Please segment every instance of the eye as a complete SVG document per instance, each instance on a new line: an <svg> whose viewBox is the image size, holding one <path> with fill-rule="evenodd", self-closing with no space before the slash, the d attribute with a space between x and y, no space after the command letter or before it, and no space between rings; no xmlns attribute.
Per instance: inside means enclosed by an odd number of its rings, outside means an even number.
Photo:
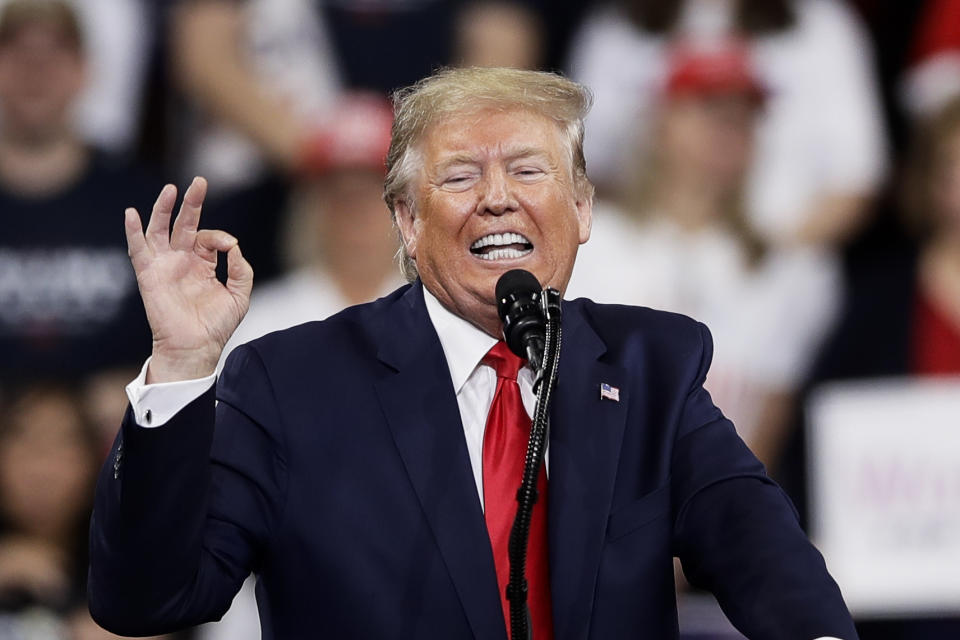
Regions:
<svg viewBox="0 0 960 640"><path fill-rule="evenodd" d="M442 179L442 188L455 191L464 190L474 184L477 178L477 174L473 172L456 172Z"/></svg>
<svg viewBox="0 0 960 640"><path fill-rule="evenodd" d="M545 170L539 167L526 165L526 166L519 167L513 170L512 174L521 180L529 181L537 179L545 174Z"/></svg>

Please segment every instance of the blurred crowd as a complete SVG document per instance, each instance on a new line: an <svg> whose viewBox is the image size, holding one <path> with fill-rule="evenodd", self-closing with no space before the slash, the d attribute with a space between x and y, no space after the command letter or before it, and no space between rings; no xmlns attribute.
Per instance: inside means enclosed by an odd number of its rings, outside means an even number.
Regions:
<svg viewBox="0 0 960 640"><path fill-rule="evenodd" d="M0 640L111 638L91 621L84 602L86 533L94 480L126 408L125 388L150 352L150 337L126 253L121 212L132 205L146 218L161 185L203 174L211 185L203 223L236 235L257 275L251 309L228 348L273 330L325 316L388 292L404 282L395 260L396 238L381 192L392 115L388 95L443 65L500 65L560 71L592 88L596 103L586 124L587 171L598 188L592 239L582 248L567 296L661 308L691 315L712 328L716 358L706 385L742 436L804 511L803 399L825 379L960 374L960 0L593 0L0 0L0 495ZM862 621L863 639L960 638L957 619ZM247 586L225 622L190 633L206 639L259 637Z"/></svg>

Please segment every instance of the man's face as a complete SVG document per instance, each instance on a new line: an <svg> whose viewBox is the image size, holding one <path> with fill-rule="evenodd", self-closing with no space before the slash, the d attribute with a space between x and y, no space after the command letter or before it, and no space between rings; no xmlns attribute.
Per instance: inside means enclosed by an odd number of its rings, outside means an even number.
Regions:
<svg viewBox="0 0 960 640"><path fill-rule="evenodd" d="M491 110L450 118L429 128L420 144L422 170L412 189L416 207L397 205L397 218L409 256L415 259L423 284L449 309L494 336L500 335L500 322L496 313L495 286L499 277L508 270L521 268L532 272L542 284L564 291L571 274L578 245L589 239L591 216L590 199L575 191L569 157L557 125L544 116L520 109L507 111Z"/></svg>
<svg viewBox="0 0 960 640"><path fill-rule="evenodd" d="M24 26L10 41L0 48L0 106L5 130L32 139L58 134L67 123L71 104L84 85L85 71L81 53L53 26L42 22Z"/></svg>

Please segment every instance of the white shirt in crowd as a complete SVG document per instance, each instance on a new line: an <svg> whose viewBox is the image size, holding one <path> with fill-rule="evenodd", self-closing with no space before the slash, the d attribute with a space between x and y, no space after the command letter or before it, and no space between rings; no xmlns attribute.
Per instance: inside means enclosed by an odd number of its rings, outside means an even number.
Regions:
<svg viewBox="0 0 960 640"><path fill-rule="evenodd" d="M244 0L239 45L263 91L289 105L304 125L308 124L333 103L342 88L336 61L322 12L316 10L316 0ZM194 123L195 129L189 139L186 175L205 175L210 183L225 192L252 182L263 174L267 163L258 146L247 136L228 124L207 117Z"/></svg>
<svg viewBox="0 0 960 640"><path fill-rule="evenodd" d="M760 121L750 185L746 195L752 223L764 237L774 239L789 237L815 208L821 197L828 194L869 193L880 183L887 166L885 131L867 34L853 11L837 0L807 0L791 3L798 20L787 32L756 38L749 45L756 73L769 93ZM620 9L612 6L596 10L585 19L573 42L568 70L572 77L592 88L595 103L586 121L585 153L591 177L600 184L624 184L649 139L656 102L668 77L670 39L638 30ZM717 38L730 33L732 3L715 0L688 0L676 32L678 37Z"/></svg>
<svg viewBox="0 0 960 640"><path fill-rule="evenodd" d="M817 349L839 308L841 284L829 255L811 248L769 253L753 266L742 243L730 232L716 226L688 232L669 220L655 218L636 220L610 205L599 203L595 207L591 240L580 248L566 297L588 297L598 302L639 305L685 314L705 323L714 337L714 359L705 385L719 407L733 420L739 434L750 443L761 419L762 399L769 392L786 392L796 388L808 372Z"/></svg>

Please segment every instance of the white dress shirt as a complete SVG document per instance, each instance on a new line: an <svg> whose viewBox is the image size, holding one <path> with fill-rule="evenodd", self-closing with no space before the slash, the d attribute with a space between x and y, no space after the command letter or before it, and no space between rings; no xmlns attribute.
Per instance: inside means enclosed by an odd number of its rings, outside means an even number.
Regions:
<svg viewBox="0 0 960 640"><path fill-rule="evenodd" d="M486 421L496 388L497 380L494 369L480 362L497 340L446 309L434 296L424 289L424 296L429 317L439 337L447 362L456 396L473 473L481 505L483 505L482 448ZM215 374L200 379L167 383L146 384L146 371L149 364L149 358L137 378L128 385L126 389L137 425L151 429L163 425L179 411L210 388L215 383ZM532 418L536 400L532 388L534 376L530 367L523 367L517 376L524 408Z"/></svg>

